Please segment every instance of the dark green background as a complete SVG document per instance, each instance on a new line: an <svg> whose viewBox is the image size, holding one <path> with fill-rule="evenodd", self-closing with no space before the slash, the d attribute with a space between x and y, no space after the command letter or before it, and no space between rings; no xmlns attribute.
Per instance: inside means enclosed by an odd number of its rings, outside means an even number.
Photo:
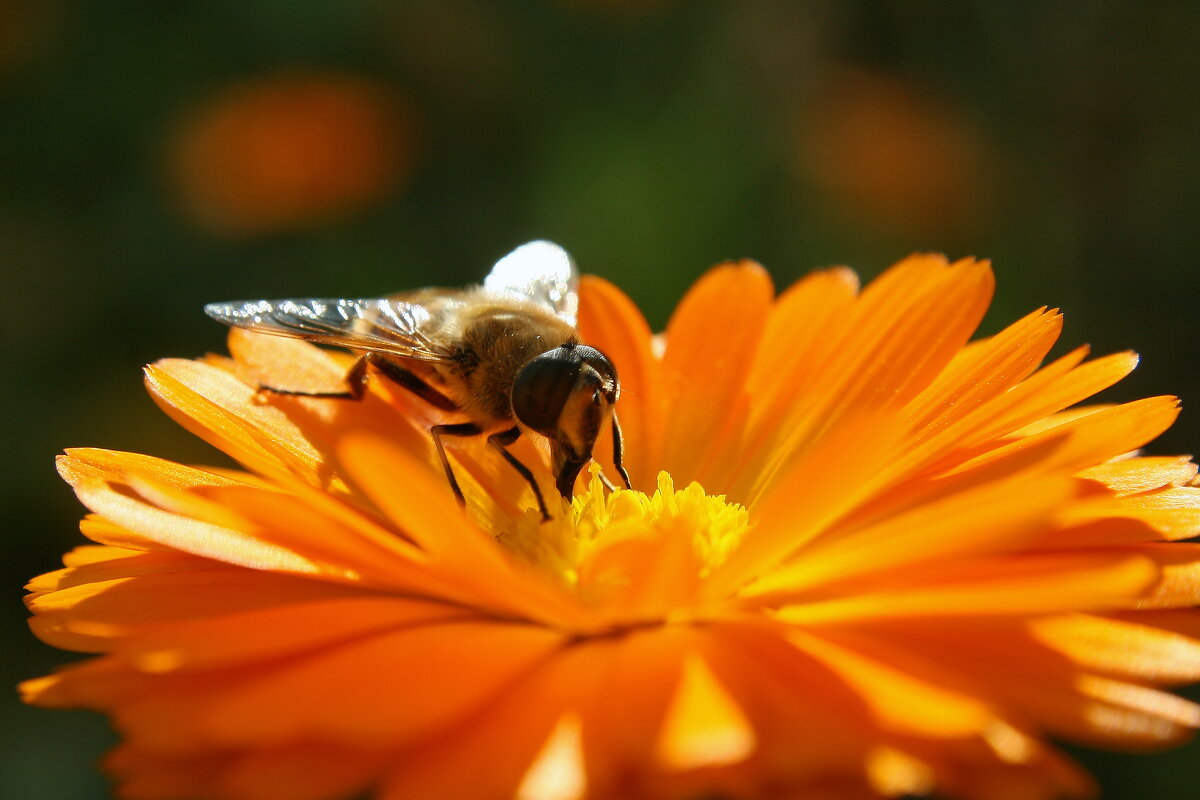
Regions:
<svg viewBox="0 0 1200 800"><path fill-rule="evenodd" d="M26 631L18 588L30 576L57 567L59 554L77 542L78 505L52 472L52 455L68 445L93 445L200 461L212 455L157 412L142 390L138 368L161 355L191 356L222 348L223 331L200 314L203 302L238 297L368 295L432 283L467 284L516 243L549 237L571 249L583 269L619 281L661 327L672 304L705 266L744 255L765 262L782 285L815 266L847 262L867 277L918 248L994 258L1000 286L987 331L1045 303L1067 309L1064 345L1091 342L1100 353L1133 347L1144 355L1139 372L1106 396L1116 401L1165 392L1200 399L1193 339L1200 243L1200 4L1153 2L710 1L676 0L636 13L543 0L311 0L111 0L104 2L0 2L0 42L25 32L0 63L0 243L6 464L0 685L40 674L71 657L38 645ZM425 141L413 177L387 197L350 217L280 233L226 238L206 232L177 212L159 158L178 114L227 84L299 68L369 75L408 97ZM905 82L963 119L985 155L982 169L967 176L974 223L916 224L856 207L803 170L796 143L823 121L820 88L847 66ZM99 716L23 709L10 696L0 717L0 796L56 800L103 797L106 786L91 764L111 739ZM1199 748L1152 756L1084 754L1112 798L1193 798L1200 790ZM1189 452L1200 443L1200 414L1187 413L1153 452Z"/></svg>

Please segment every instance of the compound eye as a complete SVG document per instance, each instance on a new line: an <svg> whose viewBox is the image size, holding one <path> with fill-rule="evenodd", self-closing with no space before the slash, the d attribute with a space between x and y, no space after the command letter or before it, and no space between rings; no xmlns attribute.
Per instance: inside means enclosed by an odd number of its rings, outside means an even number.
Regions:
<svg viewBox="0 0 1200 800"><path fill-rule="evenodd" d="M519 371L512 390L512 404L514 413L520 422L539 433L552 437L557 430L560 417L577 383L583 364L577 348L563 346L544 353L534 358Z"/></svg>
<svg viewBox="0 0 1200 800"><path fill-rule="evenodd" d="M616 402L619 391L619 382L615 368L609 359L601 352L593 348L585 346L579 346L585 363L594 370L600 379L603 395L610 404Z"/></svg>

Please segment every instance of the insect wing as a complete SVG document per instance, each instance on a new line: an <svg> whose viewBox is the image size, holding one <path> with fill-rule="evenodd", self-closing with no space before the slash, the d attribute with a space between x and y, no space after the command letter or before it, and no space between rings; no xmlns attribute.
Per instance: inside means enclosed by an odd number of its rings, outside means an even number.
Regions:
<svg viewBox="0 0 1200 800"><path fill-rule="evenodd" d="M374 351L414 360L439 361L450 357L449 351L431 340L425 333L431 315L422 305L393 298L368 299L300 299L245 301L209 304L204 309L209 316L228 325L256 332L302 339L324 344Z"/></svg>
<svg viewBox="0 0 1200 800"><path fill-rule="evenodd" d="M578 306L578 272L572 259L564 249L548 241L537 240L518 247L497 262L482 284L489 293L532 301L546 308L570 325L575 326Z"/></svg>

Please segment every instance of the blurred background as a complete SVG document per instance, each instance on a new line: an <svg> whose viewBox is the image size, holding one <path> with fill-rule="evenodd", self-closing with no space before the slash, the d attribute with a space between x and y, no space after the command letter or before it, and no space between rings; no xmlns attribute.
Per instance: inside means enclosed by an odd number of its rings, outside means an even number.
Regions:
<svg viewBox="0 0 1200 800"><path fill-rule="evenodd" d="M1169 455L1200 449L1200 383L1193 322L1200 282L1200 4L1193 2L972 2L805 0L236 0L0 0L0 260L4 374L14 379L0 397L7 429L0 686L38 675L72 657L39 645L27 632L18 587L78 542L80 508L52 471L52 456L66 446L103 446L204 463L214 455L158 413L141 388L139 368L160 356L194 356L223 347L224 331L200 312L205 301L281 296L374 295L417 286L476 282L495 259L523 241L545 236L567 246L583 269L617 281L641 304L657 328L686 287L713 262L746 255L767 264L781 287L818 265L849 264L867 278L915 249L993 258L1000 287L985 333L1043 304L1067 310L1062 347L1089 341L1100 354L1135 347L1144 362L1108 399L1179 393L1193 405L1152 450ZM101 798L107 791L93 764L112 738L99 716L23 709L6 689L0 708L0 796L54 800ZM1195 798L1200 791L1199 746L1152 756L1080 753L1113 798Z"/></svg>

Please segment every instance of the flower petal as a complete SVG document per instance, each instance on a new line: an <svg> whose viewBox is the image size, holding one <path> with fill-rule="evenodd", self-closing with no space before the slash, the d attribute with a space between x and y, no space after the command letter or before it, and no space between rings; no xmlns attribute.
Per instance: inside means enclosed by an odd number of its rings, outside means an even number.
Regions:
<svg viewBox="0 0 1200 800"><path fill-rule="evenodd" d="M821 379L827 413L836 416L836 407L853 410L878 403L906 403L935 379L972 335L989 303L995 283L988 263L967 260L950 264L941 256L917 255L898 264L867 286L853 309L851 323L841 344L840 356Z"/></svg>
<svg viewBox="0 0 1200 800"><path fill-rule="evenodd" d="M564 713L578 707L582 698L593 694L612 656L612 642L601 640L566 648L492 697L492 702L422 744L407 751L395 763L379 793L380 800L404 800L418 796L426 800L458 800L465 797L512 798Z"/></svg>
<svg viewBox="0 0 1200 800"><path fill-rule="evenodd" d="M876 490L874 481L888 462L902 435L902 420L895 414L882 414L855 420L852 424L833 427L768 484L764 496L751 507L753 524L735 552L708 577L706 592L710 597L726 597L739 583L761 574L818 535L829 525L848 513Z"/></svg>
<svg viewBox="0 0 1200 800"><path fill-rule="evenodd" d="M994 336L965 347L936 379L909 404L907 411L913 421L914 435L918 441L928 438L956 422L1025 379L1038 365L1057 339L1062 327L1062 315L1042 309L1029 315Z"/></svg>
<svg viewBox="0 0 1200 800"><path fill-rule="evenodd" d="M1061 517L1066 524L1122 518L1134 519L1142 523L1163 539L1173 541L1191 538L1200 535L1200 487L1173 487L1137 494L1111 498L1100 498L1079 504L1066 510Z"/></svg>
<svg viewBox="0 0 1200 800"><path fill-rule="evenodd" d="M134 627L123 626L128 639L117 650L142 671L157 673L214 669L278 659L357 639L383 631L470 617L470 612L454 605L364 594L360 596L319 598L230 614Z"/></svg>
<svg viewBox="0 0 1200 800"><path fill-rule="evenodd" d="M640 311L620 289L598 277L586 275L581 278L578 327L585 342L597 347L608 356L616 367L621 384L621 396L616 408L624 439L624 463L634 486L645 488L652 486L661 462L659 433L663 425L661 364L651 350L652 333ZM601 463L611 463L611 449L603 438L596 443Z"/></svg>
<svg viewBox="0 0 1200 800"><path fill-rule="evenodd" d="M1198 467L1188 456L1174 457L1142 457L1109 462L1084 469L1079 473L1079 477L1099 482L1118 494L1135 494L1165 487L1186 485L1196 477Z"/></svg>
<svg viewBox="0 0 1200 800"><path fill-rule="evenodd" d="M333 477L317 447L304 436L300 428L277 408L255 402L256 390L224 370L195 361L168 359L146 368L146 383L153 397L170 416L190 431L257 473L274 478L286 478L294 473L316 485L333 487Z"/></svg>
<svg viewBox="0 0 1200 800"><path fill-rule="evenodd" d="M839 645L835 639L796 630L788 638L793 645L825 664L857 690L867 704L877 724L900 733L943 738L982 736L996 723L996 713L984 703L967 694L951 691L890 665L885 658L873 657L867 643L859 640L854 648Z"/></svg>
<svg viewBox="0 0 1200 800"><path fill-rule="evenodd" d="M1141 681L1177 684L1200 680L1200 640L1169 630L1156 627L1152 614L1140 614L1137 619L1117 619L1092 615L1075 614L1032 620L1030 627L1032 634L1050 648L1066 655L1075 663L1090 671Z"/></svg>
<svg viewBox="0 0 1200 800"><path fill-rule="evenodd" d="M745 385L765 324L774 290L764 268L749 261L713 268L692 288L674 312L667 329L667 350L663 357L664 407L671 413L665 423L661 468L671 473L678 486L696 481L712 492L723 492L724 488L710 480L712 467L734 451L749 413L750 401Z"/></svg>
<svg viewBox="0 0 1200 800"><path fill-rule="evenodd" d="M1017 550L1045 531L1053 511L1077 493L1069 478L1050 479L1035 477L1031 480L1012 480L997 486L987 484L938 498L895 512L862 527L838 531L801 550L785 567L764 574L753 586L751 592L791 591L872 573L945 559L959 559Z"/></svg>
<svg viewBox="0 0 1200 800"><path fill-rule="evenodd" d="M561 635L532 627L473 622L431 625L384 633L305 657L241 685L224 697L215 698L205 717L204 729L219 741L230 745L259 745L317 738L366 746L412 741L471 712L562 645Z"/></svg>
<svg viewBox="0 0 1200 800"><path fill-rule="evenodd" d="M693 654L683 661L683 674L663 723L656 749L657 758L667 770L684 770L723 765L743 761L753 754L757 746L756 736L745 715L701 659Z"/></svg>
<svg viewBox="0 0 1200 800"><path fill-rule="evenodd" d="M958 458L959 463L950 469L950 473L965 471L1021 450L1035 447L1048 440L1067 434L1064 443L1042 462L1042 469L1068 469L1076 471L1130 452L1145 444L1166 430L1178 416L1179 402L1175 397L1154 397L1072 416L1059 424L1053 424L997 447L988 447L983 454L972 458L967 455Z"/></svg>
<svg viewBox="0 0 1200 800"><path fill-rule="evenodd" d="M284 390L319 393L346 392L346 374L355 357L347 353L336 353L319 348L307 342L234 328L230 330L228 338L229 351L249 384Z"/></svg>
<svg viewBox="0 0 1200 800"><path fill-rule="evenodd" d="M308 743L301 745L275 749L262 749L238 754L214 782L216 796L262 800L328 800L332 798L357 796L373 782L386 758L384 754L367 750L334 746L322 743Z"/></svg>
<svg viewBox="0 0 1200 800"><path fill-rule="evenodd" d="M91 630L103 630L102 626L121 626L204 619L225 614L283 605L302 601L345 596L356 593L354 589L324 582L308 580L281 573L263 573L227 566L220 563L171 554L148 553L141 556L67 569L58 589L30 595L26 602L48 632L58 624L85 625Z"/></svg>
<svg viewBox="0 0 1200 800"><path fill-rule="evenodd" d="M843 597L787 606L778 613L781 619L795 624L828 625L859 619L900 618L912 616L953 617L957 616L1028 615L1077 610L1107 610L1128 607L1158 578L1158 571L1150 559L1122 554L1101 553L1069 555L1025 555L1004 560L987 560L977 563L961 562L950 576L940 567L908 570L892 580L903 581L905 587L888 588L880 576L871 577L869 586L850 583L840 589Z"/></svg>
<svg viewBox="0 0 1200 800"><path fill-rule="evenodd" d="M843 331L850 323L850 312L857 296L858 278L850 269L836 268L812 273L788 288L772 306L758 352L755 356L747 380L746 391L753 401L746 427L746 434L737 458L730 458L715 466L717 486L730 485L729 495L740 500L753 497L757 488L756 484L766 465L776 463L783 455L778 449L787 443L787 437L780 437L780 431L786 429L783 422L796 405L797 397L820 386L827 361L837 355L836 348Z"/></svg>
<svg viewBox="0 0 1200 800"><path fill-rule="evenodd" d="M347 434L338 450L341 462L357 489L374 502L398 528L407 534L430 555L436 573L482 607L500 613L532 618L560 619L571 616L572 606L545 582L520 572L489 535L468 520L454 503L442 477L431 474L417 456L371 434Z"/></svg>
<svg viewBox="0 0 1200 800"><path fill-rule="evenodd" d="M86 480L74 488L80 501L94 512L153 542L183 552L257 570L324 576L340 579L349 578L345 569L331 565L321 565L287 548L265 542L228 527L200 521L164 510L142 500L119 493L112 487L98 480Z"/></svg>

